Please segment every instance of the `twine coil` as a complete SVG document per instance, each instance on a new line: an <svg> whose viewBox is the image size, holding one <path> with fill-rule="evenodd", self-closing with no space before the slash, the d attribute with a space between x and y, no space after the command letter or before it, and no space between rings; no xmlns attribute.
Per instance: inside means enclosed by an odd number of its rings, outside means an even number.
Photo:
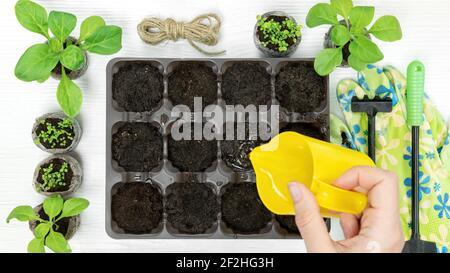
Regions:
<svg viewBox="0 0 450 273"><path fill-rule="evenodd" d="M209 46L213 46L217 44L219 39L219 33L221 24L221 20L218 15L211 13L199 15L190 22L178 22L171 18L163 19L153 17L144 19L138 26L138 34L144 42L155 45L167 40L177 41L179 39L186 39L190 45L202 53L209 55L217 55L225 53L225 50L216 52L207 51L199 47L196 43L201 43Z"/></svg>

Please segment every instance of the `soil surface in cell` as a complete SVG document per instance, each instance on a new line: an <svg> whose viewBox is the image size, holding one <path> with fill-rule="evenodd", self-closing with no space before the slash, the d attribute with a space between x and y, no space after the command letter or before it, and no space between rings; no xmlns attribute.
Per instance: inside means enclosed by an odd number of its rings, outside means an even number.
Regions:
<svg viewBox="0 0 450 273"><path fill-rule="evenodd" d="M163 139L158 127L148 123L124 123L112 137L112 156L119 166L125 169L125 171L137 172L150 171L159 165L163 157Z"/></svg>
<svg viewBox="0 0 450 273"><path fill-rule="evenodd" d="M326 97L326 84L323 77L319 76L315 71L312 63L296 62L294 63L289 63L281 68L280 71L276 77L276 83L275 87L276 93L276 97L280 103L280 106L291 112L301 113L314 111L322 102Z"/></svg>
<svg viewBox="0 0 450 273"><path fill-rule="evenodd" d="M204 63L200 62L181 62L175 65L174 69L170 74L168 80L168 96L174 106L180 104L188 106L192 112L194 109L194 97L202 97L202 107L216 103L218 90L217 83L217 77L212 68Z"/></svg>
<svg viewBox="0 0 450 273"><path fill-rule="evenodd" d="M36 128L35 132L38 137L39 143L47 149L64 149L68 147L72 144L75 135L73 126L70 122L70 125L66 124L63 119L57 118L47 118L39 123ZM46 140L38 136L43 135L47 136ZM59 133L57 137L57 133L58 131ZM55 132L54 129L58 130Z"/></svg>
<svg viewBox="0 0 450 273"><path fill-rule="evenodd" d="M138 182L130 182L126 183L122 183L118 186L117 191L112 197L112 202L111 206L112 214L112 218L120 228L124 230L126 233L137 234L151 233L159 225L162 220L163 214L163 199L159 190L154 186L148 183Z"/></svg>
<svg viewBox="0 0 450 273"><path fill-rule="evenodd" d="M64 185L58 185L60 184L54 185L49 189L44 191L49 192L58 192L67 191L70 187L72 180L73 176L73 172L70 166L67 162L62 159L58 158L55 158L42 165L41 164L37 179L37 181L40 185L44 185L44 178L43 180L44 173L44 169L45 169L49 168L51 164L53 169L52 173L57 173L62 167L64 163L68 164L67 172L64 173Z"/></svg>
<svg viewBox="0 0 450 273"><path fill-rule="evenodd" d="M263 66L255 62L236 62L226 69L222 77L222 97L225 101L227 105L242 105L244 106L253 105L257 106L262 105L267 105L271 100L271 76Z"/></svg>
<svg viewBox="0 0 450 273"><path fill-rule="evenodd" d="M284 132L291 131L295 132L314 138L321 140L326 140L326 136L325 134L321 132L320 128L318 128L311 124L305 123L288 123L287 125L282 128L281 128L280 132Z"/></svg>
<svg viewBox="0 0 450 273"><path fill-rule="evenodd" d="M119 68L118 72L113 75L112 89L113 93L113 98L119 107L126 111L135 112L153 111L159 106L163 96L164 89L163 76L158 68L148 63L139 63L129 63Z"/></svg>
<svg viewBox="0 0 450 273"><path fill-rule="evenodd" d="M236 233L249 234L254 234L258 233L267 226L267 225L271 220L271 214L265 207L259 198L255 183L247 182L242 183L233 183L228 186L222 196L222 219L226 224L230 228Z"/></svg>
<svg viewBox="0 0 450 273"><path fill-rule="evenodd" d="M166 189L167 195L166 206L167 220L178 232L186 234L200 234L204 233L216 223L219 210L218 200L211 187L204 183L199 183L185 182L172 184Z"/></svg>
<svg viewBox="0 0 450 273"><path fill-rule="evenodd" d="M272 20L281 24L281 31L289 31L289 30L286 25L282 25L282 22L288 19L290 19L284 16L279 16L271 15L266 18L266 22L268 22ZM263 32L258 28L257 33L259 41L264 42L269 42L271 38L270 36L266 37L265 37ZM271 43L267 43L267 47L266 45L265 47L274 51L279 52L279 47ZM288 46L289 47L296 43L296 42L293 37L288 37L285 41L287 42Z"/></svg>
<svg viewBox="0 0 450 273"><path fill-rule="evenodd" d="M217 141L213 140L194 140L194 124L191 127L191 140L176 140L171 136L168 137L168 158L171 162L173 166L182 172L201 172L210 167L217 158ZM184 126L178 129L181 134L184 130Z"/></svg>
<svg viewBox="0 0 450 273"><path fill-rule="evenodd" d="M281 227L289 233L295 234L299 234L299 231L295 221L295 216L287 215L276 215L276 219L280 226ZM328 231L330 230L330 226L328 220L325 218L323 219L327 226Z"/></svg>
<svg viewBox="0 0 450 273"><path fill-rule="evenodd" d="M54 231L58 232L64 235L64 236L67 234L71 217L65 217L56 222L56 225L52 226L54 227ZM45 213L43 208L41 208L38 212L39 217L44 220L48 221L49 219L48 215ZM56 216L59 217L59 216L60 215Z"/></svg>

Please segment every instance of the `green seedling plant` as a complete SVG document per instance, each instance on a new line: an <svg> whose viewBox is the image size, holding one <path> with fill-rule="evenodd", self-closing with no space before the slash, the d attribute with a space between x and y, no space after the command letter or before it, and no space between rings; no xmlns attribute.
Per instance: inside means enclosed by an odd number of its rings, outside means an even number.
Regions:
<svg viewBox="0 0 450 273"><path fill-rule="evenodd" d="M8 223L13 219L20 221L37 221L38 223L34 231L34 238L29 243L27 249L29 253L45 253L45 246L56 253L68 253L72 251L67 241L62 233L55 231L58 226L57 222L64 218L77 216L89 206L89 201L83 198L71 198L65 201L59 194L54 194L43 201L43 209L49 220L41 219L37 212L35 212L31 206L19 206L13 209L6 221Z"/></svg>
<svg viewBox="0 0 450 273"><path fill-rule="evenodd" d="M294 44L296 43L298 38L300 38L301 34L301 25L297 25L292 19L286 18L280 22L275 21L272 17L271 19L265 18L258 14L257 19L257 25L263 36L265 40L260 43L267 48L270 44L277 49L280 53L288 51L289 44L288 42L290 38Z"/></svg>
<svg viewBox="0 0 450 273"><path fill-rule="evenodd" d="M70 35L75 29L77 22L76 16L67 12L51 11L48 15L45 8L29 0L19 0L15 6L16 18L23 27L32 32L40 34L46 38L48 42L36 44L28 48L20 58L15 68L15 74L18 79L27 82L36 81L40 83L45 82L59 63L61 67L61 77L56 94L59 105L68 116L75 117L80 111L83 99L82 90L67 75L68 71L78 71L86 64L85 51L105 55L114 54L122 48L122 28L112 25L107 25L102 17L92 16L85 19L81 24L79 37L75 42L70 39Z"/></svg>
<svg viewBox="0 0 450 273"><path fill-rule="evenodd" d="M58 122L56 126L53 124L44 120L40 121L40 124L45 126L46 130L40 131L35 141L36 144L40 144L44 143L48 144L51 148L55 148L58 143L62 147L66 147L73 141L74 137L73 126L72 122L69 118L65 118Z"/></svg>
<svg viewBox="0 0 450 273"><path fill-rule="evenodd" d="M338 66L342 64L343 60L343 49L347 44L350 54L348 58L348 64L357 71L360 71L370 64L376 63L385 57L377 45L370 40L371 35L383 41L390 42L399 41L402 37L402 32L399 21L396 17L389 15L381 16L369 29L369 26L374 18L375 8L371 6L353 6L352 0L331 0L330 3L321 3L317 4L311 8L307 16L306 21L307 26L311 28L323 25L331 25L331 40L335 44L336 48L327 48L321 51L316 57L314 66L317 73L323 76L330 74Z"/></svg>
<svg viewBox="0 0 450 273"><path fill-rule="evenodd" d="M69 170L69 166L67 162L64 162L59 169L56 169L53 163L51 163L46 167L41 167L42 175L42 182L39 186L41 191L45 191L46 192L56 188L56 187L61 186L66 186L67 184L65 180L65 176L68 172Z"/></svg>

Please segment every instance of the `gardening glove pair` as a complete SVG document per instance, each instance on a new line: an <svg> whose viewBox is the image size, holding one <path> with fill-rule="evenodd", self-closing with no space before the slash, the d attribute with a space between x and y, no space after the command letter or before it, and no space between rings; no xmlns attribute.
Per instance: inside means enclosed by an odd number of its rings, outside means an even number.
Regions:
<svg viewBox="0 0 450 273"><path fill-rule="evenodd" d="M331 116L331 142L362 152L367 153L368 147L367 135L368 129L368 121L366 113L352 113L351 108L352 97L357 96L360 100L366 95L371 99L375 96L392 99L392 113L378 113L376 117L375 147L377 167L396 173L399 179L400 209L402 225L406 240L410 240L411 230L411 206L412 188L411 171L412 161L411 129L407 126L406 95L406 79L398 70L389 66L382 69L369 64L365 69L358 74L358 82L351 80L342 80L337 87L337 98L344 115L346 124L335 116ZM449 131L444 119L425 94L424 105L424 122L420 128L419 187L420 211L420 230L422 239L435 242L438 248L437 252L448 252L450 245L450 158Z"/></svg>

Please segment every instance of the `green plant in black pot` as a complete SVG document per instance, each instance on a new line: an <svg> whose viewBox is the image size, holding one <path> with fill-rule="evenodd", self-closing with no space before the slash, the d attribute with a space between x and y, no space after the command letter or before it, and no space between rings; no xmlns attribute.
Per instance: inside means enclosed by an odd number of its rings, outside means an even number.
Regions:
<svg viewBox="0 0 450 273"><path fill-rule="evenodd" d="M323 25L331 25L330 30L326 37L325 48L316 56L315 65L316 72L322 76L330 74L338 66L342 64L347 64L359 72L368 64L376 63L385 57L379 48L371 39L372 35L380 40L388 42L399 41L402 37L402 32L399 21L396 17L389 15L381 16L369 29L369 26L374 18L375 8L370 6L353 6L352 0L331 0L330 4L326 3L321 3L317 4L311 8L307 16L306 21L307 26L311 28Z"/></svg>
<svg viewBox="0 0 450 273"><path fill-rule="evenodd" d="M87 52L107 55L116 53L121 49L122 31L120 27L112 25L106 25L104 20L98 16L92 16L85 19L82 23L80 29L80 35L78 39L70 36L77 24L77 19L75 15L66 12L52 11L48 14L45 8L29 0L21 0L16 3L15 10L17 19L22 26L32 32L40 34L46 38L48 42L36 44L28 48L19 60L15 68L15 74L18 79L28 82L36 81L41 83L46 81L52 74L54 78L61 79L57 89L57 99L62 109L68 116L73 117L80 112L82 101L82 90L72 80L81 76L87 68Z"/></svg>
<svg viewBox="0 0 450 273"><path fill-rule="evenodd" d="M30 206L19 206L13 209L7 218L7 224L13 219L20 221L28 221L30 228L35 236L29 243L27 249L29 253L45 253L45 246L56 253L66 253L71 251L68 241L75 233L80 224L80 215L89 205L89 201L82 198L71 198L65 201L60 195L56 194L44 200L43 204L36 207L34 209Z"/></svg>
<svg viewBox="0 0 450 273"><path fill-rule="evenodd" d="M294 52L301 40L301 30L302 26L298 24L293 17L289 16L283 12L277 11L270 12L257 16L257 22L255 27L254 40L257 47L259 49L266 55L270 57L283 57L291 55Z"/></svg>

